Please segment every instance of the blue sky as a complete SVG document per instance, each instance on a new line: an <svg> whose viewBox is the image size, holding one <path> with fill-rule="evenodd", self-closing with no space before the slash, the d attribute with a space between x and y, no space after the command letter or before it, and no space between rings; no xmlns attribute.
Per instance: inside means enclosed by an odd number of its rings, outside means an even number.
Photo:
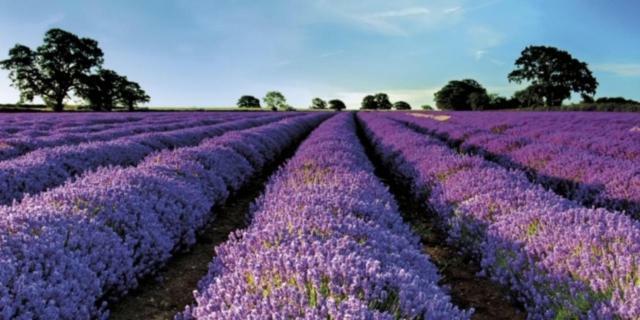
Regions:
<svg viewBox="0 0 640 320"><path fill-rule="evenodd" d="M622 96L640 100L640 1L560 0L478 0L474 1L350 0L262 0L90 1L0 0L0 59L4 59L10 47L19 42L34 48L41 43L44 32L51 27L57 27L98 40L105 54L105 65L141 84L152 97L151 106L233 106L240 95L249 94L261 97L269 90L281 90L292 105L305 107L314 96L343 99L352 108L357 108L363 96L368 93L387 92L393 100L405 100L414 105L432 103L433 93L450 80L471 77L482 83L489 91L509 95L522 86L508 83L506 78L521 50L528 44L552 45L567 50L577 58L587 62L600 82L597 96ZM5 71L0 71L0 102L16 102L19 93L11 87Z"/></svg>

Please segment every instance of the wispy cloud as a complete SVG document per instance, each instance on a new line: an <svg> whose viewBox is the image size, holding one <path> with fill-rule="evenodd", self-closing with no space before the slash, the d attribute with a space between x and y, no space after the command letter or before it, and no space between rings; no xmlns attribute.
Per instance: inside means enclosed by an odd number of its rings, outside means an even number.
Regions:
<svg viewBox="0 0 640 320"><path fill-rule="evenodd" d="M345 51L342 50L338 50L334 51L330 51L322 53L318 56L319 58L324 59L340 55L341 54Z"/></svg>
<svg viewBox="0 0 640 320"><path fill-rule="evenodd" d="M485 50L476 50L474 54L476 60L481 60L487 53L487 51Z"/></svg>
<svg viewBox="0 0 640 320"><path fill-rule="evenodd" d="M456 7L445 8L442 12L446 14L450 14L454 13L459 12L463 9L462 8L461 6L454 6Z"/></svg>
<svg viewBox="0 0 640 320"><path fill-rule="evenodd" d="M621 76L636 77L640 76L640 63L609 63L607 64L602 64L594 65L593 68L594 70L599 71L610 73Z"/></svg>
<svg viewBox="0 0 640 320"><path fill-rule="evenodd" d="M391 10L380 12L374 13L367 16L370 18L391 18L406 17L426 15L432 12L428 8L424 7L412 7L396 10Z"/></svg>

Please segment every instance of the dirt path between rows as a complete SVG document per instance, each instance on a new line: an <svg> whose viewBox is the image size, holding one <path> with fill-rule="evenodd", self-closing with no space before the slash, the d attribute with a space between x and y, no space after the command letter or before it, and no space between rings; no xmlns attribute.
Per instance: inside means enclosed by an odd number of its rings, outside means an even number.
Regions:
<svg viewBox="0 0 640 320"><path fill-rule="evenodd" d="M448 287L454 304L465 309L474 308L475 312L472 319L476 320L525 319L526 314L522 306L514 301L509 295L509 290L483 277L476 275L480 270L478 263L469 257L461 255L458 249L446 243L446 233L438 227L435 219L436 215L413 198L408 191L408 187L402 185L395 181L388 169L384 168L365 135L358 120L358 134L370 160L374 163L376 174L389 188L396 200L406 223L410 224L416 234L420 236L424 252L430 256L432 262L437 266L442 277L440 285Z"/></svg>
<svg viewBox="0 0 640 320"><path fill-rule="evenodd" d="M207 274L209 264L215 256L214 248L228 239L228 235L235 230L247 227L248 223L246 219L252 203L263 191L269 178L278 168L282 164L294 154L303 138L285 152L281 158L266 169L258 176L253 178L250 183L228 199L225 204L212 210L216 213L215 219L201 232L196 244L187 251L176 254L160 272L155 277L143 279L138 288L115 303L109 305L111 320L137 320L142 319L149 320L172 319L178 313L184 311L186 306L194 303L193 293L197 288L198 281Z"/></svg>

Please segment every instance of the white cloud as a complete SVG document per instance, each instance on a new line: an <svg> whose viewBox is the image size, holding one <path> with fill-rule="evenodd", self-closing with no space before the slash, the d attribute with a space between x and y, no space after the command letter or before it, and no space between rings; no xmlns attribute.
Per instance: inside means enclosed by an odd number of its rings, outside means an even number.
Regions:
<svg viewBox="0 0 640 320"><path fill-rule="evenodd" d="M390 10L376 13L368 15L371 18L388 18L405 17L425 15L429 14L431 12L428 8L422 7L412 7L403 9L395 10Z"/></svg>
<svg viewBox="0 0 640 320"><path fill-rule="evenodd" d="M461 6L454 6L456 7L445 8L442 12L446 14L450 14L454 13L459 12L463 9L462 8Z"/></svg>
<svg viewBox="0 0 640 320"><path fill-rule="evenodd" d="M636 77L640 76L640 63L609 63L607 64L602 64L594 65L593 68L594 70L599 71L610 73L620 76Z"/></svg>
<svg viewBox="0 0 640 320"><path fill-rule="evenodd" d="M474 54L476 60L481 60L487 53L487 51L485 50L476 50Z"/></svg>

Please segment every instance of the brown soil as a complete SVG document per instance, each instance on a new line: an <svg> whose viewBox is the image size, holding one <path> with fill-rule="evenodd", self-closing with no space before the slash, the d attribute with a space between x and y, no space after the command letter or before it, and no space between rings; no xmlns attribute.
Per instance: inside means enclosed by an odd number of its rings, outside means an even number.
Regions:
<svg viewBox="0 0 640 320"><path fill-rule="evenodd" d="M245 228L248 224L247 217L252 203L263 191L270 176L276 171L278 167L294 154L300 142L305 139L301 139L286 150L280 159L263 171L260 175L253 178L249 184L230 197L224 205L214 208L215 218L200 234L195 245L187 251L175 254L163 269L154 277L150 277L142 280L139 287L129 294L118 301L109 305L110 313L110 319L119 320L137 320L142 319L149 320L172 319L178 313L184 311L186 306L195 303L193 293L197 288L198 281L207 274L209 265L215 256L215 247L226 241L230 233L238 229Z"/></svg>
<svg viewBox="0 0 640 320"><path fill-rule="evenodd" d="M129 319L172 319L176 313L184 311L185 306L194 303L193 292L197 287L197 282L207 274L209 264L215 255L214 248L228 239L228 235L233 231L246 226L245 218L250 209L251 202L260 194L267 176L265 175L261 180L257 179L250 186L233 197L223 206L214 210L217 214L216 218L203 230L196 243L189 251L180 253L173 257L165 267L155 277L142 280L138 288L120 301L110 306L111 311L110 319L120 320Z"/></svg>
<svg viewBox="0 0 640 320"><path fill-rule="evenodd" d="M448 288L453 304L465 309L474 308L473 320L517 319L526 319L526 314L522 306L512 299L508 289L477 275L480 270L478 263L469 257L459 253L460 251L446 242L446 233L440 229L436 221L435 214L423 206L407 192L408 188L397 183L387 169L383 167L361 129L359 127L359 135L370 159L376 167L376 174L388 187L396 199L405 222L409 223L416 234L420 236L424 252L430 256L432 262L438 267L441 278L440 285Z"/></svg>

